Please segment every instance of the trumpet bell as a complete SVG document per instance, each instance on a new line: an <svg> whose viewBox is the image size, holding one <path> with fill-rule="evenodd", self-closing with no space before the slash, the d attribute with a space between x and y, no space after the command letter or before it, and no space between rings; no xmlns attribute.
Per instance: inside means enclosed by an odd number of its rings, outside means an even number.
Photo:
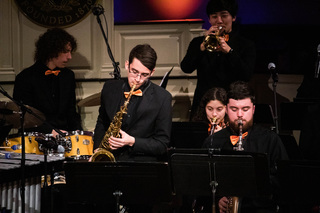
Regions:
<svg viewBox="0 0 320 213"><path fill-rule="evenodd" d="M207 51L212 52L218 49L219 47L219 42L216 35L209 34L211 35L206 36L204 40L204 45Z"/></svg>

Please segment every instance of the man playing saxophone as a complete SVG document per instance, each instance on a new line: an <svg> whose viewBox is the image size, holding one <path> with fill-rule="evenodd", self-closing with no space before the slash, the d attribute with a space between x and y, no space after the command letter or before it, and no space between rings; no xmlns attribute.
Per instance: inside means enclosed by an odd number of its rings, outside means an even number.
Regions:
<svg viewBox="0 0 320 213"><path fill-rule="evenodd" d="M276 212L276 197L277 193L276 192L279 188L278 182L276 178L276 162L279 160L289 159L279 136L275 132L253 123L253 117L255 109L255 97L252 90L247 83L240 81L236 81L230 85L230 89L228 92L228 100L226 112L229 118L229 126L206 139L204 143L204 147L211 148L219 148L223 150L242 150L247 152L266 153L268 157L269 162L270 178L273 195L272 199L248 198L241 198L241 208L240 212ZM219 212L223 213L227 212L228 205L231 200L226 197L222 197L218 203ZM242 138L242 144L239 144L239 139ZM234 178L236 182L237 177Z"/></svg>
<svg viewBox="0 0 320 213"><path fill-rule="evenodd" d="M157 59L157 55L154 49L148 44L137 45L132 49L129 55L129 60L125 62L125 66L128 76L126 80L109 80L105 82L101 94L101 105L99 109L99 114L94 132L94 149L98 148L115 116L122 108L127 99L128 92L132 93L130 101L126 106L126 112L121 114L123 114L119 137L112 136L108 139L110 150L113 154L116 161L158 161L163 159L162 157L166 156L167 148L170 138L172 119L172 112L171 103L172 97L170 93L156 84L152 83L149 79L154 73ZM130 91L133 86L135 86L134 90Z"/></svg>

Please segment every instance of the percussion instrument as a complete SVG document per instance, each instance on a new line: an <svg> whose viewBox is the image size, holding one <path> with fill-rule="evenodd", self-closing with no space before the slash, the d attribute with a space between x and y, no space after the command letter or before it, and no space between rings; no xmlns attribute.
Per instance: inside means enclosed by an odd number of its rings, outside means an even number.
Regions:
<svg viewBox="0 0 320 213"><path fill-rule="evenodd" d="M35 139L41 135L43 135L41 133L33 132L29 132L24 134L25 146L25 153L42 154L43 154L43 152L40 148L39 150L39 145L37 141ZM3 143L3 146L8 148L5 148L6 151L12 151L17 153L21 153L22 145L22 139L20 134L12 134L14 135L9 135Z"/></svg>
<svg viewBox="0 0 320 213"><path fill-rule="evenodd" d="M21 192L22 181L21 178L21 154L12 152L4 151L0 150L0 154L4 155L9 153L12 156L8 159L0 159L0 198L1 212L21 212L22 207ZM25 212L41 212L41 177L44 173L45 169L44 162L44 155L25 154L25 178L24 180L25 198L24 202ZM50 171L53 171L53 169L61 169L65 157L49 156L48 155L46 168Z"/></svg>
<svg viewBox="0 0 320 213"><path fill-rule="evenodd" d="M66 134L68 135L64 137L66 138L59 139L59 143L65 148L65 157L71 157L77 159L89 159L90 157L93 153L93 133L88 131L71 131L73 132Z"/></svg>
<svg viewBox="0 0 320 213"><path fill-rule="evenodd" d="M13 128L17 128L17 129L21 128L20 116L21 112L19 108L14 102L0 101L0 115L2 116L2 120L4 120L6 125L12 125ZM24 117L24 125L23 123L24 128L32 128L41 125L45 119L45 117L43 113L36 109L30 106L26 105L27 111ZM32 110L33 114L30 113Z"/></svg>
<svg viewBox="0 0 320 213"><path fill-rule="evenodd" d="M94 94L85 98L80 101L79 101L77 105L80 107L98 106L102 103L100 103L101 92Z"/></svg>

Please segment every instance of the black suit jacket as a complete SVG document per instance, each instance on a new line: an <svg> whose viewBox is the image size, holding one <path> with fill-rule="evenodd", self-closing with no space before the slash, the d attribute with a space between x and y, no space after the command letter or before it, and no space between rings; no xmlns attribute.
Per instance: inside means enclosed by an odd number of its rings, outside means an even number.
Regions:
<svg viewBox="0 0 320 213"><path fill-rule="evenodd" d="M126 146L114 152L117 161L153 160L157 160L167 152L167 147L169 143L172 123L172 109L171 105L172 97L169 92L157 85L149 81L148 81L143 90L143 97L132 96L128 106L128 110L130 112L131 102L136 102L133 109L124 119L121 129L135 138L135 143L132 147ZM124 89L127 82L120 80L109 80L104 85L101 95L101 104L95 129L94 142L94 149L98 147L113 118L123 104L124 100Z"/></svg>
<svg viewBox="0 0 320 213"><path fill-rule="evenodd" d="M67 68L60 69L60 72L58 76L53 75L53 74L45 76L45 72L49 68L40 62L37 62L30 67L25 69L16 76L14 88L13 97L15 100L20 101L27 105L31 106L42 112L46 116L46 120L50 125L44 124L36 128L30 130L46 133L51 133L52 129L51 125L55 128L71 131L72 130L82 130L80 116L76 111L75 81L75 77L73 71Z"/></svg>

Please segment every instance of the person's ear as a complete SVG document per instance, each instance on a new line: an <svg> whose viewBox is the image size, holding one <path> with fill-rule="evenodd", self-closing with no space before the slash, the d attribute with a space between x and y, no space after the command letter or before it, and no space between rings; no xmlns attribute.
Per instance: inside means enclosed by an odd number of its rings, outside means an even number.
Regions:
<svg viewBox="0 0 320 213"><path fill-rule="evenodd" d="M155 69L153 69L150 74L150 76L153 76Z"/></svg>
<svg viewBox="0 0 320 213"><path fill-rule="evenodd" d="M129 70L129 61L127 59L125 62L125 68L128 72Z"/></svg>

